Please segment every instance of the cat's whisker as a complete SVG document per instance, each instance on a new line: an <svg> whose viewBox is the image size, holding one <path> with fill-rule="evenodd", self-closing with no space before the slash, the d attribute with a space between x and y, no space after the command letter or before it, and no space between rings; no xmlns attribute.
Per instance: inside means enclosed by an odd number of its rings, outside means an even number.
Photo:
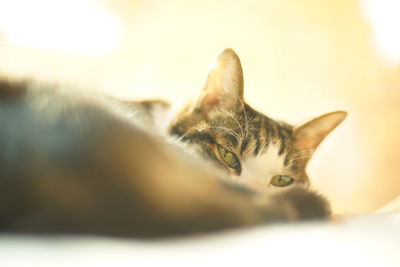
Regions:
<svg viewBox="0 0 400 267"><path fill-rule="evenodd" d="M249 133L249 122L248 117L245 106L244 102L239 96L238 98L240 104L241 104L243 111L245 119L245 136L243 137L247 138Z"/></svg>
<svg viewBox="0 0 400 267"><path fill-rule="evenodd" d="M218 130L222 130L231 135L239 142L240 138L238 134L232 130L228 128L224 127L216 126L207 126L206 128L216 129Z"/></svg>
<svg viewBox="0 0 400 267"><path fill-rule="evenodd" d="M308 156L302 156L304 157L292 158L288 160L291 162L298 161L304 159L311 158Z"/></svg>
<svg viewBox="0 0 400 267"><path fill-rule="evenodd" d="M288 157L288 160L292 160L290 161L297 160L306 158L310 158L312 154L303 154L305 155L301 155L290 157Z"/></svg>
<svg viewBox="0 0 400 267"><path fill-rule="evenodd" d="M311 154L315 151L312 149L308 149L310 150L303 150L295 152L289 155L289 157L300 155L307 154Z"/></svg>
<svg viewBox="0 0 400 267"><path fill-rule="evenodd" d="M294 153L290 155L289 155L287 159L291 161L311 157L314 151L315 150L302 150L304 151L299 151Z"/></svg>
<svg viewBox="0 0 400 267"><path fill-rule="evenodd" d="M230 112L226 111L226 112L237 124L241 133L241 138L242 136L241 141L244 137L244 131L242 126L235 116L235 115Z"/></svg>

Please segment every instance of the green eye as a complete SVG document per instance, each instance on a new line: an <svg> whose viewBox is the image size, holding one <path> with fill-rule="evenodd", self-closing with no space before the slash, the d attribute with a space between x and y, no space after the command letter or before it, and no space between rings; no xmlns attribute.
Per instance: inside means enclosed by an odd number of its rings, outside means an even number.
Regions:
<svg viewBox="0 0 400 267"><path fill-rule="evenodd" d="M229 166L230 168L234 169L238 172L240 173L241 171L241 167L240 162L236 155L222 147L223 146L218 145L218 151L223 162Z"/></svg>
<svg viewBox="0 0 400 267"><path fill-rule="evenodd" d="M270 183L275 186L280 187L284 187L289 185L293 183L294 181L294 179L288 176L282 175L275 175L277 176L273 176Z"/></svg>

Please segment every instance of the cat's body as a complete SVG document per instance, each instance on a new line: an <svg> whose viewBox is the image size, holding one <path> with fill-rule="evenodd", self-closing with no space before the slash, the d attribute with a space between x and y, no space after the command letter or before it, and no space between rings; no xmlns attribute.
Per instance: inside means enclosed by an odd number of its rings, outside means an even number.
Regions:
<svg viewBox="0 0 400 267"><path fill-rule="evenodd" d="M219 58L219 67L210 74L207 85L198 102L185 108L158 134L149 133L148 129L166 122L158 119L158 114L168 112L168 104L160 101L128 102L114 99L77 97L51 86L16 82L0 81L0 231L39 233L83 233L138 237L154 237L201 232L280 221L291 221L304 218L323 218L329 214L329 206L323 198L307 189L308 179L305 173L305 166L313 150L328 132L334 128L345 116L341 113L330 113L298 128L275 121L255 111L243 102L243 82L239 60L232 50L225 50ZM183 146L178 146L164 138L167 132ZM273 187L287 190L269 190Z"/></svg>

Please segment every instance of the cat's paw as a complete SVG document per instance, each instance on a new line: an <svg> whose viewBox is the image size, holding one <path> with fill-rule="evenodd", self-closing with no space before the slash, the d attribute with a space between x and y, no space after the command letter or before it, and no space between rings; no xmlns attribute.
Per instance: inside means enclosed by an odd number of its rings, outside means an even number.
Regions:
<svg viewBox="0 0 400 267"><path fill-rule="evenodd" d="M294 187L283 192L277 193L274 197L274 202L288 212L288 216L293 220L323 219L329 217L331 213L330 205L326 198L320 194L302 187Z"/></svg>

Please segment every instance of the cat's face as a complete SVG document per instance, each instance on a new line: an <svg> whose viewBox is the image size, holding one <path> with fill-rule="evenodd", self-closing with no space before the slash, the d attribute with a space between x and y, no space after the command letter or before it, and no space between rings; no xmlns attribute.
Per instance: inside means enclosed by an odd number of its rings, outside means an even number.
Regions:
<svg viewBox="0 0 400 267"><path fill-rule="evenodd" d="M288 188L294 185L309 185L309 180L305 170L306 165L315 149L326 135L336 127L345 117L346 113L341 111L326 114L298 127L294 127L283 122L276 121L256 111L243 101L243 76L240 61L236 54L230 48L219 54L217 67L210 72L206 85L195 105L191 105L184 109L172 123L170 129L171 134L178 137L195 151L210 161L227 175L230 180L258 192L268 192Z"/></svg>

